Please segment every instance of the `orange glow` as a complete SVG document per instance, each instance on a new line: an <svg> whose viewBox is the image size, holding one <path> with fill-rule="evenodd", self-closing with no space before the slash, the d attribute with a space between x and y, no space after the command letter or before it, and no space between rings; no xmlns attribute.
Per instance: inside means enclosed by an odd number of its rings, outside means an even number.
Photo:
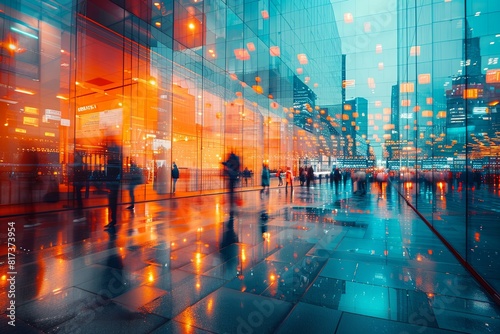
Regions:
<svg viewBox="0 0 500 334"><path fill-rule="evenodd" d="M306 54L298 54L297 57L299 61L300 64L306 64L308 63L308 59Z"/></svg>
<svg viewBox="0 0 500 334"><path fill-rule="evenodd" d="M353 21L353 17L352 13L344 13L344 22L347 23L352 23Z"/></svg>
<svg viewBox="0 0 500 334"><path fill-rule="evenodd" d="M352 110L352 106L349 104L345 104L344 106L344 110ZM343 115L342 116L342 117L344 120L349 119L349 116L345 114Z"/></svg>
<svg viewBox="0 0 500 334"><path fill-rule="evenodd" d="M382 114L375 114L375 120L382 120Z"/></svg>
<svg viewBox="0 0 500 334"><path fill-rule="evenodd" d="M263 19L267 19L269 18L269 14L267 10L262 10L261 13Z"/></svg>
<svg viewBox="0 0 500 334"><path fill-rule="evenodd" d="M236 59L241 60L249 60L250 58L250 56L247 50L243 48L244 49L235 49L234 52Z"/></svg>
<svg viewBox="0 0 500 334"><path fill-rule="evenodd" d="M410 56L419 56L420 54L420 46L412 46L410 49Z"/></svg>
<svg viewBox="0 0 500 334"><path fill-rule="evenodd" d="M254 44L253 42L249 42L248 44L247 42L247 48L248 50L253 52L256 49Z"/></svg>
<svg viewBox="0 0 500 334"><path fill-rule="evenodd" d="M348 80L344 80L342 84L343 84L343 88L350 86L353 86L351 87L355 86L355 81L354 79L350 79Z"/></svg>
<svg viewBox="0 0 500 334"><path fill-rule="evenodd" d="M376 87L374 78L369 78L367 79L368 87L371 89L375 89L375 87Z"/></svg>
<svg viewBox="0 0 500 334"><path fill-rule="evenodd" d="M431 126L433 125L433 122L431 121L427 121L426 125Z"/></svg>
<svg viewBox="0 0 500 334"><path fill-rule="evenodd" d="M411 100L407 99L403 99L402 101L401 99L401 106L405 107L409 107L411 104Z"/></svg>
<svg viewBox="0 0 500 334"><path fill-rule="evenodd" d="M434 116L433 115L433 114L432 110L423 110L422 113L422 117L426 117L426 118Z"/></svg>
<svg viewBox="0 0 500 334"><path fill-rule="evenodd" d="M479 232L475 232L474 237L474 238L476 242L480 242L480 234Z"/></svg>
<svg viewBox="0 0 500 334"><path fill-rule="evenodd" d="M400 88L400 92L405 93L409 93L414 92L414 83L408 82L404 83L401 83Z"/></svg>
<svg viewBox="0 0 500 334"><path fill-rule="evenodd" d="M13 51L17 50L17 46L14 44L13 43L9 43L8 46L9 49Z"/></svg>
<svg viewBox="0 0 500 334"><path fill-rule="evenodd" d="M272 274L271 273L270 278L271 281L275 281L276 278L274 274Z"/></svg>
<svg viewBox="0 0 500 334"><path fill-rule="evenodd" d="M466 99L477 99L478 97L478 89L465 89L463 93L463 98Z"/></svg>
<svg viewBox="0 0 500 334"><path fill-rule="evenodd" d="M246 260L246 256L244 247L241 251L241 258L242 262L245 262Z"/></svg>
<svg viewBox="0 0 500 334"><path fill-rule="evenodd" d="M418 77L418 83L421 84L429 84L430 82L430 74L419 74Z"/></svg>
<svg viewBox="0 0 500 334"><path fill-rule="evenodd" d="M381 107L382 106L382 102L378 100L374 102L375 107Z"/></svg>
<svg viewBox="0 0 500 334"><path fill-rule="evenodd" d="M383 108L383 114L386 115L390 115L391 113L391 108Z"/></svg>
<svg viewBox="0 0 500 334"><path fill-rule="evenodd" d="M499 83L500 81L500 69L493 69L491 70L487 70L486 75L486 83Z"/></svg>
<svg viewBox="0 0 500 334"><path fill-rule="evenodd" d="M296 70L297 74L301 75L302 73L303 75L303 69L301 68L297 68Z"/></svg>
<svg viewBox="0 0 500 334"><path fill-rule="evenodd" d="M433 254L433 250L431 249L429 249L428 252L429 255L432 255Z"/></svg>
<svg viewBox="0 0 500 334"><path fill-rule="evenodd" d="M432 97L428 97L426 98L426 102L428 105L432 105L433 103L433 98Z"/></svg>
<svg viewBox="0 0 500 334"><path fill-rule="evenodd" d="M6 280L6 275L2 275L2 280Z"/></svg>
<svg viewBox="0 0 500 334"><path fill-rule="evenodd" d="M270 48L270 55L273 56L280 56L280 50L279 46L273 46L271 47Z"/></svg>
<svg viewBox="0 0 500 334"><path fill-rule="evenodd" d="M439 111L437 115L438 118L446 118L446 111Z"/></svg>

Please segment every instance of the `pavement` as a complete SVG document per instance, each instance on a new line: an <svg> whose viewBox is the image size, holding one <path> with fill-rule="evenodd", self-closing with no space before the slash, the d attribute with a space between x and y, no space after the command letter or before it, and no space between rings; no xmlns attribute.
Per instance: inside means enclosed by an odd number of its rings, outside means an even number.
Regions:
<svg viewBox="0 0 500 334"><path fill-rule="evenodd" d="M237 192L235 209L231 211L227 193L177 194L164 200L137 203L134 210L126 210L127 203L119 207L119 222L115 230L104 231L108 212L98 201L85 210L86 221L73 223L73 210L50 210L36 215L34 224L19 213L0 219L2 245L9 241L17 246L13 252L3 247L0 256L2 270L0 284L1 333L364 333L500 333L500 309L490 297L392 186L370 184L367 194L353 194L349 184L337 192L325 183L310 188L295 186L293 192L282 187L274 187L262 197L257 187ZM424 195L419 205L437 205L440 217L447 217L455 211L447 211L440 194ZM454 195L443 195L445 203L451 203ZM16 228L9 236L9 227ZM436 210L430 217L438 217Z"/></svg>

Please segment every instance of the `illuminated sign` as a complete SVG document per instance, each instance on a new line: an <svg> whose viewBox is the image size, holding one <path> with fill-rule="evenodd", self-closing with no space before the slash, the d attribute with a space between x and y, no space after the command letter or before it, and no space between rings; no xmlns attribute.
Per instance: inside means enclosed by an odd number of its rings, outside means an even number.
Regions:
<svg viewBox="0 0 500 334"><path fill-rule="evenodd" d="M79 112L90 111L98 108L97 107L95 104L91 104L93 105L89 105L78 107L77 110Z"/></svg>

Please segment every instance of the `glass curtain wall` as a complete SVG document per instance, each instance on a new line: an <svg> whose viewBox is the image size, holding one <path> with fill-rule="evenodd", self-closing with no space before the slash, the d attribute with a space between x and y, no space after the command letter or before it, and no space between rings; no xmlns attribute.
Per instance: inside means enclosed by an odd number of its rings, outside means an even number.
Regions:
<svg viewBox="0 0 500 334"><path fill-rule="evenodd" d="M240 157L241 168L248 168L253 174L250 182L240 187L259 186L262 164L268 164L272 170L293 166L293 72L280 56L279 26L283 25L278 8L270 2L178 1L151 2L86 0L82 1L5 1L1 3L2 60L0 109L4 122L2 160L2 189L8 189L0 200L6 214L11 204L34 203L41 209L46 202L54 203L54 209L75 206L75 162L81 158L86 178L82 191L86 204L106 205L107 162L110 150L119 149L122 163L120 203L130 203L129 187L136 177L132 172L134 164L140 168L141 182L135 188L135 201L153 200L168 197L173 191L171 168L175 162L181 172L176 187L177 192L194 192L225 189L227 185L222 163L232 151ZM35 165L28 171L36 181L35 190L29 186L25 165ZM23 195L29 187L30 196Z"/></svg>
<svg viewBox="0 0 500 334"><path fill-rule="evenodd" d="M303 165L312 165L316 171L329 170L336 164L344 168L386 169L400 192L469 265L496 290L500 290L500 276L494 265L499 259L498 235L500 166L499 135L500 70L498 61L500 5L495 1L434 0L388 1L331 1L234 1L126 1L104 0L69 1L7 0L0 2L0 115L3 125L0 134L0 202L2 215L22 212L25 204L31 210L70 208L75 204L75 162L81 158L86 176L82 191L87 205L106 205L107 160L110 150L119 149L122 165L120 203L130 203L129 186L135 179L132 166L140 167L140 184L135 187L136 201L146 201L170 197L173 191L171 172L174 161L181 173L175 192L224 191L227 186L222 163L232 151L240 157L241 166L254 173L250 182L239 187L259 186L262 165L267 163L272 171L292 167L295 176ZM431 245L422 255L433 253Z"/></svg>
<svg viewBox="0 0 500 334"><path fill-rule="evenodd" d="M396 119L399 138L393 139L398 142L391 158L401 160L401 192L470 266L482 276L496 291L500 291L500 275L495 264L499 260L498 231L499 213L497 209L499 191L498 168L499 119L497 107L500 96L498 88L498 75L499 33L493 22L500 20L500 4L493 2L463 1L410 1L401 4L398 10L398 83L394 95L398 102Z"/></svg>

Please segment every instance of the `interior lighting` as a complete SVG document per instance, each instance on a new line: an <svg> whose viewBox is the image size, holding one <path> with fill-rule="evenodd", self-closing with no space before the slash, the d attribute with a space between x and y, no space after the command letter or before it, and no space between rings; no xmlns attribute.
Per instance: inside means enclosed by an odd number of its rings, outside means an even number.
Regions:
<svg viewBox="0 0 500 334"><path fill-rule="evenodd" d="M25 94L30 95L34 95L35 93L31 91L25 90L20 88L16 88L14 91Z"/></svg>
<svg viewBox="0 0 500 334"><path fill-rule="evenodd" d="M34 39L38 39L38 36L28 33L14 27L11 27L10 29L15 32L19 33L23 35Z"/></svg>

